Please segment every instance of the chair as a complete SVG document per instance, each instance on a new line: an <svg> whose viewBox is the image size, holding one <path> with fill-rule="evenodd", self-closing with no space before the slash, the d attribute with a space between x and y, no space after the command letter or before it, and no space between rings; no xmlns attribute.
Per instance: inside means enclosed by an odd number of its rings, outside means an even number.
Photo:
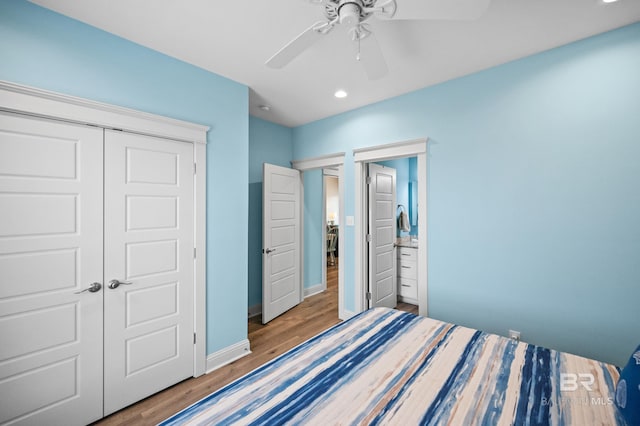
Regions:
<svg viewBox="0 0 640 426"><path fill-rule="evenodd" d="M336 255L335 257L338 235L334 232L327 234L327 254L328 252L327 264L331 266L336 266Z"/></svg>

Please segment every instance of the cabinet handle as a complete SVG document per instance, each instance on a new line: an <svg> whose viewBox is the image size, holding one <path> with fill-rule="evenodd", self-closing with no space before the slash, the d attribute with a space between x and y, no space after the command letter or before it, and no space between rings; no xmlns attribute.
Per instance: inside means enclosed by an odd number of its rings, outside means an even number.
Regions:
<svg viewBox="0 0 640 426"><path fill-rule="evenodd" d="M402 287L412 287L409 285L405 284L401 284Z"/></svg>
<svg viewBox="0 0 640 426"><path fill-rule="evenodd" d="M409 266L402 265L401 267L405 269L411 269L411 267Z"/></svg>
<svg viewBox="0 0 640 426"><path fill-rule="evenodd" d="M402 256L412 256L410 254L406 253L401 253Z"/></svg>

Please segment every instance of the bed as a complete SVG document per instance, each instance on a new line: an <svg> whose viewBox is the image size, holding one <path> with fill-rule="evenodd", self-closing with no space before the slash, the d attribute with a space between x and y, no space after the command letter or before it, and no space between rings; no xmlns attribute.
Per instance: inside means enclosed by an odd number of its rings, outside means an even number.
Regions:
<svg viewBox="0 0 640 426"><path fill-rule="evenodd" d="M522 425L526 424L583 425L626 425L614 402L616 384L621 373L617 367L593 360L520 342L484 332L386 308L377 308L362 313L329 329L208 396L164 421L161 425L242 424L270 425L279 424L381 424Z"/></svg>

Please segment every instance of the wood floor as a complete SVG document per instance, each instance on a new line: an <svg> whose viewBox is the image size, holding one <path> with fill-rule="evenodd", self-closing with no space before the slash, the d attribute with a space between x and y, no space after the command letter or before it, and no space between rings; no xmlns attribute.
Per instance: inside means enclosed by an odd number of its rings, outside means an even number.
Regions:
<svg viewBox="0 0 640 426"><path fill-rule="evenodd" d="M228 365L201 377L188 379L99 421L96 425L154 425L209 394L322 331L339 322L338 313L338 267L327 267L327 291L307 298L302 303L266 325L262 325L260 316L249 319L248 326L248 335L252 353ZM399 302L397 309L418 314L417 306Z"/></svg>

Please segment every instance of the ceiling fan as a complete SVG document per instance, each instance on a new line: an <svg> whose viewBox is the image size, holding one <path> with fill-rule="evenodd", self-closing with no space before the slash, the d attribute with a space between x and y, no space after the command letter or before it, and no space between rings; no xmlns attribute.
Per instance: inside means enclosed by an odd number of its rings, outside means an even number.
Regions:
<svg viewBox="0 0 640 426"><path fill-rule="evenodd" d="M369 24L365 22L372 16L384 20L425 20L429 19L456 20L471 20L479 18L487 8L491 0L307 0L312 3L322 5L327 21L316 22L287 44L266 62L267 66L278 69L286 65L332 30L337 25L346 26L349 35L353 42L357 43L357 50L356 59L361 62L367 75L370 80L378 79L386 75L388 70L384 57L372 30Z"/></svg>

